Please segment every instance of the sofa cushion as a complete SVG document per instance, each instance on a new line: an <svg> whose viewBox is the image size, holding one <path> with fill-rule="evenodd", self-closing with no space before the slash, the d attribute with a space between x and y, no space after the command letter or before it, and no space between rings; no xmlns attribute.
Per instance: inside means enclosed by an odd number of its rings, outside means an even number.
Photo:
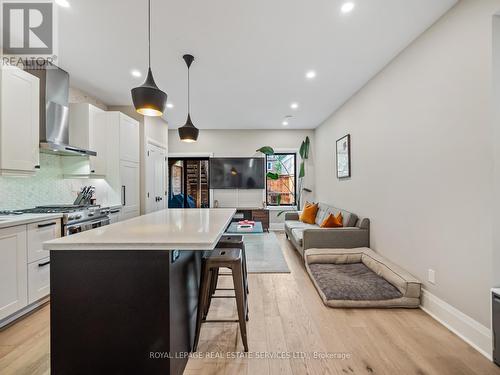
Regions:
<svg viewBox="0 0 500 375"><path fill-rule="evenodd" d="M310 228L319 228L317 225L313 224L309 224L301 222L302 221L288 220L290 221L285 221L285 227L291 230L298 228L303 228L301 229Z"/></svg>
<svg viewBox="0 0 500 375"><path fill-rule="evenodd" d="M343 227L343 217L341 213L337 216L332 215L334 214L329 214L324 220L320 226L322 228L336 228Z"/></svg>
<svg viewBox="0 0 500 375"><path fill-rule="evenodd" d="M343 217L343 227L353 227L357 224L358 216L350 212L343 210L337 208L323 203L319 203L319 207L315 222L319 227L323 221L330 213L336 216L341 213Z"/></svg>
<svg viewBox="0 0 500 375"><path fill-rule="evenodd" d="M318 204L310 204L305 206L300 217L300 221L310 224L314 224L316 219L317 213L319 208Z"/></svg>
<svg viewBox="0 0 500 375"><path fill-rule="evenodd" d="M319 206L319 208L316 217L315 223L319 226L321 225L324 220L327 216L327 208L329 207L324 204L320 203Z"/></svg>

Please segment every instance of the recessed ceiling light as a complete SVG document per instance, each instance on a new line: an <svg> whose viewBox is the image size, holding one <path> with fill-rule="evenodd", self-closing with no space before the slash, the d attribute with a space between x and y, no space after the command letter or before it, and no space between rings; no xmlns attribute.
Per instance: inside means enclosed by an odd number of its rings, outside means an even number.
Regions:
<svg viewBox="0 0 500 375"><path fill-rule="evenodd" d="M71 6L70 5L68 1L66 0L55 0L56 4L60 5L59 6L67 8Z"/></svg>
<svg viewBox="0 0 500 375"><path fill-rule="evenodd" d="M290 108L295 110L299 108L299 104L296 102L294 102L290 104Z"/></svg>
<svg viewBox="0 0 500 375"><path fill-rule="evenodd" d="M290 121L293 117L294 116L288 115L286 116L285 116L282 122L282 125L285 126L289 125Z"/></svg>
<svg viewBox="0 0 500 375"><path fill-rule="evenodd" d="M166 107L167 105L167 108L171 109L175 107L174 106L172 103L167 103Z"/></svg>
<svg viewBox="0 0 500 375"><path fill-rule="evenodd" d="M355 4L352 2L347 2L343 4L341 8L341 12L345 14L349 13L355 8Z"/></svg>
<svg viewBox="0 0 500 375"><path fill-rule="evenodd" d="M306 78L309 79L314 79L316 76L316 72L313 70L311 70L306 73Z"/></svg>
<svg viewBox="0 0 500 375"><path fill-rule="evenodd" d="M132 76L137 77L135 78L139 78L143 75L142 74L139 70L135 70L135 69L131 71Z"/></svg>

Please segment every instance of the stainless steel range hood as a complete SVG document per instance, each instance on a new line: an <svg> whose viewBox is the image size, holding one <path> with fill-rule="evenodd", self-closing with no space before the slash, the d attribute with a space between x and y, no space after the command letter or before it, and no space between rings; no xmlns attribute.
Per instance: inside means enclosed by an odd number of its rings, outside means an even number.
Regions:
<svg viewBox="0 0 500 375"><path fill-rule="evenodd" d="M40 80L40 151L60 155L77 156L87 155L94 156L98 155L95 151L87 150L69 145L69 73L52 64L34 68L29 67L25 70L41 79Z"/></svg>

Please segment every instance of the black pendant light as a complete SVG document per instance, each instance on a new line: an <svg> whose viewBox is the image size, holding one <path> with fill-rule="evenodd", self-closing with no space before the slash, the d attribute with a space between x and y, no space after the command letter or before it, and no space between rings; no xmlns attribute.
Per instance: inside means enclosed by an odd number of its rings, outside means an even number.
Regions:
<svg viewBox="0 0 500 375"><path fill-rule="evenodd" d="M131 90L132 98L136 111L141 114L147 116L161 116L164 112L167 100L167 94L158 88L154 80L151 68L151 0L148 0L148 39L149 61L149 65L147 77L144 84Z"/></svg>
<svg viewBox="0 0 500 375"><path fill-rule="evenodd" d="M196 142L198 138L199 133L199 129L195 127L191 120L190 113L190 67L195 58L191 55L187 54L182 57L186 63L188 70L188 114L186 124L178 129L179 136L181 141L188 142Z"/></svg>

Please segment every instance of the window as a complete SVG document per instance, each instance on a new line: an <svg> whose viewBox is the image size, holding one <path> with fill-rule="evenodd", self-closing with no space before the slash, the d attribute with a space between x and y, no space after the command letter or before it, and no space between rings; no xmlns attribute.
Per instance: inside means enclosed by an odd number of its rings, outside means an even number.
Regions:
<svg viewBox="0 0 500 375"><path fill-rule="evenodd" d="M268 206L292 206L296 204L296 153L277 153L275 154L266 156L266 202Z"/></svg>

